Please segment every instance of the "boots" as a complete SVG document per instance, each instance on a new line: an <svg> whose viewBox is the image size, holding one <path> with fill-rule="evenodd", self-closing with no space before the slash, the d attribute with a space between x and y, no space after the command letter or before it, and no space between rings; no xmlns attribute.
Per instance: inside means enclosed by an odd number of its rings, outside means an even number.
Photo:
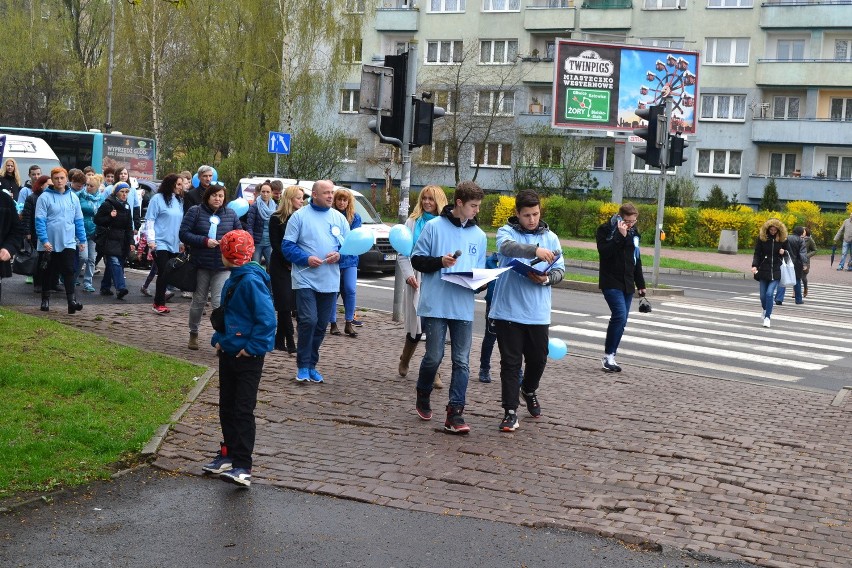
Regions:
<svg viewBox="0 0 852 568"><path fill-rule="evenodd" d="M398 370L400 376L405 377L408 372L411 359L417 347L417 342L412 342L407 337L404 341L404 347L400 360Z"/></svg>
<svg viewBox="0 0 852 568"><path fill-rule="evenodd" d="M803 297L807 297L808 295L808 286L809 285L805 284L803 286Z"/></svg>
<svg viewBox="0 0 852 568"><path fill-rule="evenodd" d="M197 333L190 332L190 336L188 344L188 349L193 350L197 350L199 349L198 338L198 333L196 332Z"/></svg>
<svg viewBox="0 0 852 568"><path fill-rule="evenodd" d="M357 337L358 333L354 330L354 327L352 321L346 321L345 323L344 332L347 336L354 337L352 338Z"/></svg>
<svg viewBox="0 0 852 568"><path fill-rule="evenodd" d="M464 406L459 406L450 405L446 406L447 416L444 427L445 431L454 434L465 434L469 432L470 428L466 423L463 416Z"/></svg>
<svg viewBox="0 0 852 568"><path fill-rule="evenodd" d="M74 295L67 296L68 312L69 314L73 314L77 311L82 311L83 305L79 303Z"/></svg>
<svg viewBox="0 0 852 568"><path fill-rule="evenodd" d="M341 335L341 333L338 327L336 322L334 322L330 324L330 334L333 335L337 336Z"/></svg>
<svg viewBox="0 0 852 568"><path fill-rule="evenodd" d="M43 296L41 302L40 310L45 312L49 311L49 297L47 297Z"/></svg>

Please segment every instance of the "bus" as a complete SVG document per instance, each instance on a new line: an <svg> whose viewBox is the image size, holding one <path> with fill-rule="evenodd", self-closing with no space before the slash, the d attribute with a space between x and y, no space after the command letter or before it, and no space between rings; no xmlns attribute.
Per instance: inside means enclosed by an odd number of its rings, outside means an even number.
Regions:
<svg viewBox="0 0 852 568"><path fill-rule="evenodd" d="M78 131L22 128L0 126L0 134L12 134L43 139L57 155L63 167L67 169L75 168L82 169L91 165L97 173L102 173L105 167L121 168L126 167L131 177L140 179L153 180L156 176L156 145L153 139L125 135L118 132L108 134L95 130L86 132Z"/></svg>

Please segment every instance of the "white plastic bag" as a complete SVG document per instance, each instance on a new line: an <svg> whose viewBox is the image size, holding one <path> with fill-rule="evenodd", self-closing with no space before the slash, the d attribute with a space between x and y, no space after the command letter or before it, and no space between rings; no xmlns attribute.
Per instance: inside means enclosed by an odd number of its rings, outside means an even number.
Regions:
<svg viewBox="0 0 852 568"><path fill-rule="evenodd" d="M780 285L783 287L796 286L797 280L794 265L788 254L784 256L781 267L781 278Z"/></svg>

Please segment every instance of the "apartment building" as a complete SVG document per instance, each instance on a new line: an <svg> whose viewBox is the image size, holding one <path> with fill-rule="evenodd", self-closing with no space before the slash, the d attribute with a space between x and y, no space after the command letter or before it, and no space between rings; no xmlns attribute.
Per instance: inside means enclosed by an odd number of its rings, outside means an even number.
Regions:
<svg viewBox="0 0 852 568"><path fill-rule="evenodd" d="M539 171L552 182L569 151L605 188L653 172L630 151L638 145L626 132L550 129L556 38L699 51L697 133L689 136L688 161L675 172L696 182L701 199L715 184L744 203L757 204L770 177L775 179L781 200L808 199L830 208L841 208L852 199L852 0L774 0L759 4L751 0L585 0L580 4L574 0L384 0L367 16L360 43L347 49L353 65L350 79L341 88L336 124L349 133L340 158L349 164L342 179L359 189L400 175L391 146L381 145L367 127L368 117L358 114L361 63L381 65L385 55L401 53L416 44L419 90L431 92L436 103L447 108L447 116L437 124L433 145L412 152L412 188L431 183L454 185L456 179L475 178L484 188L510 192L519 181L519 172ZM364 0L353 0L352 11L364 11ZM584 140L582 153L568 147L578 140Z"/></svg>

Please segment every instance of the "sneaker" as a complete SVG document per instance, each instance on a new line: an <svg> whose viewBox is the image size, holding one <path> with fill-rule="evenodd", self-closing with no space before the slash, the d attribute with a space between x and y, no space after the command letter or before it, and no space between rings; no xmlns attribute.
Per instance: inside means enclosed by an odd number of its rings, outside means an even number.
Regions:
<svg viewBox="0 0 852 568"><path fill-rule="evenodd" d="M432 416L432 412L430 404L430 393L416 388L416 410L420 418L425 421L431 420Z"/></svg>
<svg viewBox="0 0 852 568"><path fill-rule="evenodd" d="M500 431L507 432L512 432L516 430L519 426L519 420L515 410L507 410L504 417L501 422L499 427Z"/></svg>
<svg viewBox="0 0 852 568"><path fill-rule="evenodd" d="M93 273L95 275L101 274L101 270L98 268L96 268Z"/></svg>
<svg viewBox="0 0 852 568"><path fill-rule="evenodd" d="M778 305L779 306L783 304L783 301L775 300L775 305Z"/></svg>
<svg viewBox="0 0 852 568"><path fill-rule="evenodd" d="M316 383L323 383L324 381L323 377L316 369L312 368L308 370L309 374L309 381Z"/></svg>
<svg viewBox="0 0 852 568"><path fill-rule="evenodd" d="M124 288L119 290L118 290L116 294L116 299L121 300L126 296L128 295L129 291L128 289Z"/></svg>
<svg viewBox="0 0 852 568"><path fill-rule="evenodd" d="M844 269L844 268L842 265L840 266L835 270L839 271L843 271Z"/></svg>
<svg viewBox="0 0 852 568"><path fill-rule="evenodd" d="M153 304L152 309L155 313L163 315L170 313L170 309L166 306L162 305Z"/></svg>
<svg viewBox="0 0 852 568"><path fill-rule="evenodd" d="M351 320L352 325L356 327L360 327L363 326L363 322L359 320L358 320L353 317L352 322Z"/></svg>
<svg viewBox="0 0 852 568"><path fill-rule="evenodd" d="M490 375L490 370L488 370L480 369L479 374L479 381L483 383L488 383L492 382L492 379Z"/></svg>
<svg viewBox="0 0 852 568"><path fill-rule="evenodd" d="M166 291L165 295L164 297L166 301L170 300L176 294L172 291Z"/></svg>
<svg viewBox="0 0 852 568"><path fill-rule="evenodd" d="M227 456L223 456L221 450L212 461L206 465L202 466L202 470L207 473L215 474L219 474L232 468L232 459Z"/></svg>
<svg viewBox="0 0 852 568"><path fill-rule="evenodd" d="M113 294L112 290L108 289L101 289L100 291L100 295L105 296L112 296Z"/></svg>
<svg viewBox="0 0 852 568"><path fill-rule="evenodd" d="M220 473L220 479L247 488L251 486L251 470L244 468L234 468Z"/></svg>
<svg viewBox="0 0 852 568"><path fill-rule="evenodd" d="M765 317L763 321L763 327L768 328L772 327L771 326L769 317Z"/></svg>
<svg viewBox="0 0 852 568"><path fill-rule="evenodd" d="M151 297L152 295L149 291L147 287L143 286L140 289L141 294L146 297Z"/></svg>
<svg viewBox="0 0 852 568"><path fill-rule="evenodd" d="M621 372L621 367L617 365L614 358L614 354L608 354L601 358L602 370L609 372Z"/></svg>
<svg viewBox="0 0 852 568"><path fill-rule="evenodd" d="M83 290L84 292L91 293L95 292L97 290L91 285L84 285Z"/></svg>
<svg viewBox="0 0 852 568"><path fill-rule="evenodd" d="M298 368L296 376L296 380L299 382L309 381L310 379L309 368Z"/></svg>
<svg viewBox="0 0 852 568"><path fill-rule="evenodd" d="M444 429L447 432L457 434L469 434L470 428L466 423L463 416L464 406L457 406L449 405L446 407L447 413L447 417L445 422Z"/></svg>
<svg viewBox="0 0 852 568"><path fill-rule="evenodd" d="M521 390L520 393L522 397L525 400L529 414L535 418L539 418L541 414L541 409L535 392L529 394Z"/></svg>
<svg viewBox="0 0 852 568"><path fill-rule="evenodd" d="M191 299L193 296L194 295L190 292L184 291L181 295L182 298L186 298Z"/></svg>

